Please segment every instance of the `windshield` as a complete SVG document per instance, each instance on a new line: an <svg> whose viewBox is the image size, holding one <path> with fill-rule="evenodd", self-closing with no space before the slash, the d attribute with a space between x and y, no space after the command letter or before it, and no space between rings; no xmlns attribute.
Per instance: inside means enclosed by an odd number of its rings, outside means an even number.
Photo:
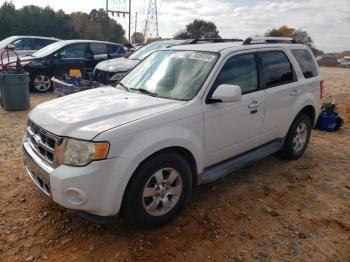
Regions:
<svg viewBox="0 0 350 262"><path fill-rule="evenodd" d="M19 37L13 36L11 37L9 37L5 39L4 38L1 42L0 40L0 49L4 49L6 47L11 43Z"/></svg>
<svg viewBox="0 0 350 262"><path fill-rule="evenodd" d="M127 89L141 92L164 98L179 100L190 100L195 96L203 84L217 60L218 55L216 54L206 52L184 51L165 50L155 52L142 62L121 81L121 85Z"/></svg>
<svg viewBox="0 0 350 262"><path fill-rule="evenodd" d="M56 51L65 45L65 42L63 41L59 41L54 43L53 43L43 48L32 54L32 56L37 57L44 57Z"/></svg>
<svg viewBox="0 0 350 262"><path fill-rule="evenodd" d="M135 60L142 60L155 51L169 46L173 46L174 44L167 41L156 41L158 42L154 42L143 47L134 52L129 58Z"/></svg>

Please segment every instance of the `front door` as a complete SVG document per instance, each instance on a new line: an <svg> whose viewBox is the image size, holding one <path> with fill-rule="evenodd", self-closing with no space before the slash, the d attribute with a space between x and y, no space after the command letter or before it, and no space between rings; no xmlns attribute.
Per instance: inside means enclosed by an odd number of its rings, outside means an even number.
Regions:
<svg viewBox="0 0 350 262"><path fill-rule="evenodd" d="M203 105L204 117L204 127L205 167L209 166L213 164L240 154L258 146L263 125L265 105L265 94L264 90L260 89L259 73L257 59L257 55L253 53L245 53L232 56L226 61L219 74L209 94L210 95L216 87L222 84L230 84L240 86L242 91L242 101L234 102L216 103Z"/></svg>
<svg viewBox="0 0 350 262"><path fill-rule="evenodd" d="M74 44L71 44L62 48L57 54L54 59L53 64L54 62L54 75L59 77L63 75L64 74L68 74L71 68L72 69L79 69L83 75L85 70L84 63L87 44L85 43L78 43Z"/></svg>

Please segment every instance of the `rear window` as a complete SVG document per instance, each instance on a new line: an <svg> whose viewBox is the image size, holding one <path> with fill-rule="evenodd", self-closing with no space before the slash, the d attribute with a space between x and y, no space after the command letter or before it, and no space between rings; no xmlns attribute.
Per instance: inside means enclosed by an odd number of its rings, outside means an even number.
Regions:
<svg viewBox="0 0 350 262"><path fill-rule="evenodd" d="M318 76L317 68L313 58L309 51L305 49L296 49L292 50L292 53L296 59L302 71L305 78L310 78Z"/></svg>
<svg viewBox="0 0 350 262"><path fill-rule="evenodd" d="M263 71L264 87L267 88L294 82L294 77L293 68L290 62L285 54L281 51L270 51L268 52L262 52L261 55L263 67Z"/></svg>

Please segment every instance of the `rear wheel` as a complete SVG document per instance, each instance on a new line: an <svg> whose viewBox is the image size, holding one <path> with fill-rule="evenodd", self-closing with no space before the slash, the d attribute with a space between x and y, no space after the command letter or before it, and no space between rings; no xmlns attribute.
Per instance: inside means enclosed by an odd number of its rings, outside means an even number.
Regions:
<svg viewBox="0 0 350 262"><path fill-rule="evenodd" d="M34 76L32 83L32 85L35 91L42 93L49 91L51 88L52 84L49 76L45 74L38 74Z"/></svg>
<svg viewBox="0 0 350 262"><path fill-rule="evenodd" d="M170 221L178 215L180 211L184 208L190 196L192 185L192 179L191 170L186 160L174 153L168 152L154 156L143 163L133 177L129 184L124 202L124 206L122 211L124 215L130 223L136 226L149 228L162 225Z"/></svg>
<svg viewBox="0 0 350 262"><path fill-rule="evenodd" d="M294 121L286 137L284 145L279 153L283 158L293 160L301 157L307 148L309 141L311 133L312 126L310 117L306 114L300 114Z"/></svg>

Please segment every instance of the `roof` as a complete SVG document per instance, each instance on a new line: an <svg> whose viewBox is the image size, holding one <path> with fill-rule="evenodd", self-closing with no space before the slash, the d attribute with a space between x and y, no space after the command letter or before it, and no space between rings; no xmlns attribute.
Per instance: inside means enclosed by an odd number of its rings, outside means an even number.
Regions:
<svg viewBox="0 0 350 262"><path fill-rule="evenodd" d="M298 48L305 48L305 45L295 44L261 44L243 45L242 42L226 42L222 43L211 43L207 44L189 45L183 45L175 46L168 49L183 50L199 51L214 52L219 53L223 51L223 50L228 51L232 51L247 50L252 49L263 48L280 47L289 49L292 47L293 49Z"/></svg>
<svg viewBox="0 0 350 262"><path fill-rule="evenodd" d="M54 37L35 36L29 35L23 35L17 36L18 35L14 36L11 37L15 38L32 38L45 39L58 40L62 40Z"/></svg>
<svg viewBox="0 0 350 262"><path fill-rule="evenodd" d="M68 44L77 43L100 43L109 44L118 45L122 46L122 44L110 42L105 41L91 40L74 39L72 40L62 40L61 42Z"/></svg>

